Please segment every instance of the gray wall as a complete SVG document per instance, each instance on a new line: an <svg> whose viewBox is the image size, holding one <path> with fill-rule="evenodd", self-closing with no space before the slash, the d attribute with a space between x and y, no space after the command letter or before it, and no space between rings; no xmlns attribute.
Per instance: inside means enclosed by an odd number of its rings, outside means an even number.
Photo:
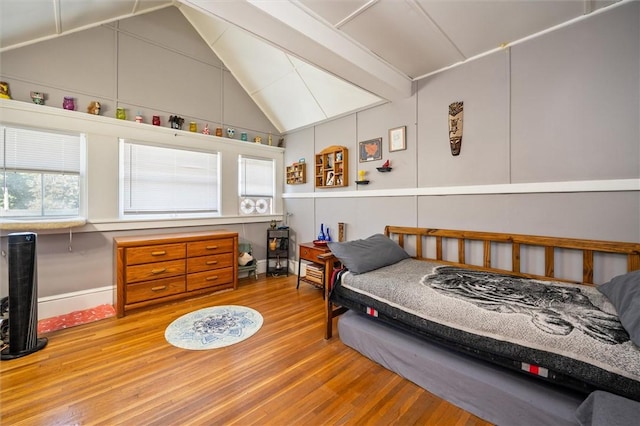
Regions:
<svg viewBox="0 0 640 426"><path fill-rule="evenodd" d="M104 117L114 118L116 106L127 108L129 122L139 110L149 124L153 115L160 115L165 127L170 115L179 114L188 122L196 120L200 129L208 122L213 135L215 127L235 127L239 138L240 131L248 132L250 140L256 135L279 134L178 10L172 7L28 46L0 54L0 80L9 82L13 100L31 103L30 91L41 91L48 95L45 105L61 109L63 96L73 96L76 100L76 109L84 113L90 100L100 100ZM153 131L153 126L123 125L121 131L113 130L115 120L88 120L86 114L70 113L63 117L45 113L48 118L36 117L31 125L49 128L61 127L88 133L88 164L89 204L87 214L90 225L73 231L71 247L69 231L38 231L39 297L45 297L95 289L113 285L112 238L120 235L223 229L239 232L240 240L252 243L257 259L266 258L266 233L271 217L257 219L233 218L237 211L236 161L225 161L222 165L223 190L224 224L203 226L193 221L182 227L179 220L156 229L132 223L117 223L117 176L118 136L139 137L169 144L174 132ZM7 295L7 257L0 260L0 295ZM244 151L257 149L256 145L237 142L235 147L229 143L228 158ZM208 140L204 136L184 134L179 143L194 146ZM282 168L281 149L262 147L262 154L276 158ZM6 252L8 230L0 232L0 249ZM4 120L15 115L6 111L0 117ZM281 213L281 201L277 201L277 211Z"/></svg>
<svg viewBox="0 0 640 426"><path fill-rule="evenodd" d="M349 188L316 190L311 179L304 185L285 185L285 205L299 242L314 240L321 222L335 229L338 222L346 223L348 239L362 238L383 230L384 224L462 229L640 242L640 198L637 181L640 175L640 3L633 2L418 81L416 96L402 102L381 106L287 135L285 165L303 157L312 162L314 153L333 143L348 146L350 157ZM447 119L449 103L464 100L464 133L461 155L450 155ZM374 163L357 163L358 141L383 137L383 159ZM388 129L407 125L407 151L388 152ZM358 167L367 170L371 183L365 186L354 183ZM630 191L611 183L619 179L637 179ZM380 174L374 169L389 158L393 171ZM554 183L547 191L545 183Z"/></svg>
<svg viewBox="0 0 640 426"><path fill-rule="evenodd" d="M163 9L6 52L0 53L0 77L9 82L13 99L30 102L30 91L45 92L48 96L45 104L60 107L64 96L74 96L77 111L85 111L90 101L98 100L102 103L104 116L115 117L116 107L126 107L129 121L140 111L146 122L150 122L153 115L160 115L164 126L168 121L169 116L177 114L185 118L185 122L196 121L200 130L207 122L212 130L216 127L235 127L237 135L246 130L251 141L256 134L266 138L269 133L278 135L277 131L175 6Z"/></svg>

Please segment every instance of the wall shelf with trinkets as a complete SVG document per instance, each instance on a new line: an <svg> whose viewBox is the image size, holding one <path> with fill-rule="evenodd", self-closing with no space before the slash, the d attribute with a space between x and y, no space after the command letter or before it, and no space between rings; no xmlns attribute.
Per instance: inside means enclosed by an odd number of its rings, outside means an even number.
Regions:
<svg viewBox="0 0 640 426"><path fill-rule="evenodd" d="M306 163L294 163L291 165L286 167L286 183L291 185L298 184L302 184L306 183Z"/></svg>
<svg viewBox="0 0 640 426"><path fill-rule="evenodd" d="M315 155L315 186L318 188L327 188L344 187L348 186L348 149L343 146L331 146L326 148L319 153Z"/></svg>

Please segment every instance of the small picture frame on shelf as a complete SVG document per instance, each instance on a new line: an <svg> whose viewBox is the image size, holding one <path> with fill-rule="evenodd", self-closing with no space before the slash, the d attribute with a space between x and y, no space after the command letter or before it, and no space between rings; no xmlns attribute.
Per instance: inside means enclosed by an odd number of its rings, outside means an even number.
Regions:
<svg viewBox="0 0 640 426"><path fill-rule="evenodd" d="M404 150L406 149L406 126L400 126L402 127L393 128L389 130L389 152Z"/></svg>
<svg viewBox="0 0 640 426"><path fill-rule="evenodd" d="M335 176L333 171L329 171L327 175L326 184L326 186L332 186L335 184L334 180Z"/></svg>
<svg viewBox="0 0 640 426"><path fill-rule="evenodd" d="M382 138L377 138L370 140L359 142L359 162L366 162L380 160L382 159Z"/></svg>

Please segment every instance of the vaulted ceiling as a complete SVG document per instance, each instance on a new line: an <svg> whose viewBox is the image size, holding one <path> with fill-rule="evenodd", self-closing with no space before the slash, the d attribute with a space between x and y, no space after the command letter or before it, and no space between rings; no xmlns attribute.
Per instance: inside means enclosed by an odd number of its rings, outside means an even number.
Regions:
<svg viewBox="0 0 640 426"><path fill-rule="evenodd" d="M402 99L412 95L417 81L431 74L581 18L613 5L617 1L583 0L166 0L0 0L0 52L165 7L177 7L193 26L270 120L282 133L387 101Z"/></svg>

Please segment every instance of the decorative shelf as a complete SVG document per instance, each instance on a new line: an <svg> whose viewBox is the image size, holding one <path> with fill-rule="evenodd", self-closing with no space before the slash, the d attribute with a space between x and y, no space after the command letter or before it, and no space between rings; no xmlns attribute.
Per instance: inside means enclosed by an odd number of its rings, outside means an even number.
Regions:
<svg viewBox="0 0 640 426"><path fill-rule="evenodd" d="M327 188L344 187L348 186L348 149L343 146L330 146L315 155L315 168L314 172L315 182L315 187L320 188Z"/></svg>
<svg viewBox="0 0 640 426"><path fill-rule="evenodd" d="M376 169L380 172L390 172L392 169L392 167L377 167Z"/></svg>
<svg viewBox="0 0 640 426"><path fill-rule="evenodd" d="M354 182L359 185L364 185L369 184L370 181L368 180L358 180Z"/></svg>
<svg viewBox="0 0 640 426"><path fill-rule="evenodd" d="M302 184L306 183L306 163L294 163L291 165L286 167L286 183L291 185L296 184Z"/></svg>

